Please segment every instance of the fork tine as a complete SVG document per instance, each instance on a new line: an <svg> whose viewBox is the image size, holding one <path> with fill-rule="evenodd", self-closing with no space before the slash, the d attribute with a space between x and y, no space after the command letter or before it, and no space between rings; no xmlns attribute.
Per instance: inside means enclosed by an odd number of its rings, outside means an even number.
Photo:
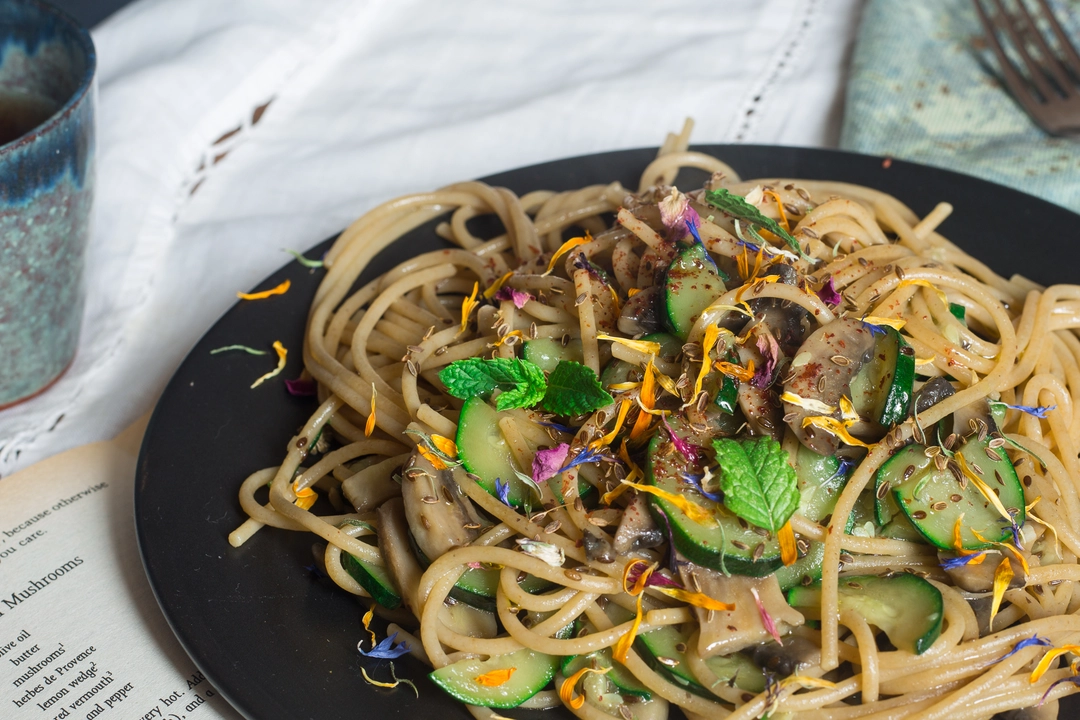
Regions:
<svg viewBox="0 0 1080 720"><path fill-rule="evenodd" d="M1007 13L1002 0L993 0L998 12L998 21L994 24L1003 31L1014 46L1026 68L1030 78L1042 96L1042 102L1048 102L1058 94L1049 83L1041 66L1028 52L1024 39L1016 28L1017 23L1014 18Z"/></svg>
<svg viewBox="0 0 1080 720"><path fill-rule="evenodd" d="M1014 97L1033 118L1039 112L1040 106L1027 83L1017 71L1003 49L996 35L996 29L979 0L972 0L984 29L985 36L998 60L1004 80Z"/></svg>
<svg viewBox="0 0 1080 720"><path fill-rule="evenodd" d="M1073 74L1076 78L1080 79L1080 55L1059 23L1045 0L1036 0L1044 17L1046 17L1052 30L1057 38L1065 57L1064 60L1069 66Z"/></svg>
<svg viewBox="0 0 1080 720"><path fill-rule="evenodd" d="M1019 0L1018 4L1044 59L1039 65L1043 70L1051 73L1059 86L1057 94L1067 97L1076 95L1074 80L1070 77L1060 57L1054 53L1038 28L1035 20L1027 8L1025 2ZM1034 73L1034 68L1030 68ZM1049 17L1053 18L1051 13Z"/></svg>

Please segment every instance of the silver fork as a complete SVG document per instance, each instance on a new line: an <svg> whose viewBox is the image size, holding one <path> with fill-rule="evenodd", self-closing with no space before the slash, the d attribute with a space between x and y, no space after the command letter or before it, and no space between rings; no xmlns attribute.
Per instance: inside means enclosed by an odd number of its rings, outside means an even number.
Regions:
<svg viewBox="0 0 1080 720"><path fill-rule="evenodd" d="M1044 0L1035 0L1038 7L1036 14L1041 15L1049 29L1049 35L1056 38L1057 52L1039 29L1035 15L1028 10L1024 0L1016 0L1017 11L1009 12L1001 0L991 0L991 12L987 12L981 0L973 0L987 39L998 60L1005 83L1015 99L1035 122L1050 134L1062 136L1080 136L1080 55ZM1011 59L999 38L999 34L1004 36L1020 59L1020 67Z"/></svg>

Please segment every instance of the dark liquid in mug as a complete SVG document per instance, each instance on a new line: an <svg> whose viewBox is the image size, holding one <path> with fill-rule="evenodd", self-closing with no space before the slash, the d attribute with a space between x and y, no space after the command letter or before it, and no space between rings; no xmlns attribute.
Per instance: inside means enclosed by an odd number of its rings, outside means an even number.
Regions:
<svg viewBox="0 0 1080 720"><path fill-rule="evenodd" d="M50 99L39 95L18 90L0 89L0 145L16 140L43 123L58 110L58 105Z"/></svg>

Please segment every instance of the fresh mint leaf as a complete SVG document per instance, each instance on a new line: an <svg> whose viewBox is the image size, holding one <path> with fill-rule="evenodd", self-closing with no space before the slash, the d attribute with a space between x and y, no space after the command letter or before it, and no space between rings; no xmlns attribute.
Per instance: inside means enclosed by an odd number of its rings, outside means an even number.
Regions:
<svg viewBox="0 0 1080 720"><path fill-rule="evenodd" d="M776 533L788 521L800 504L795 471L788 462L788 455L777 441L770 437L764 437L736 440L728 438L714 440L713 444L721 470L721 488L724 493L724 504L731 511L748 522Z"/></svg>
<svg viewBox="0 0 1080 720"><path fill-rule="evenodd" d="M746 201L743 197L721 188L705 193L705 199L708 203L730 216L765 229L781 238L802 256L802 250L797 240L774 220L764 215L753 205Z"/></svg>
<svg viewBox="0 0 1080 720"><path fill-rule="evenodd" d="M546 383L543 372L539 367L529 361L506 358L482 359L478 357L452 362L439 373L439 377L451 395L462 399L477 396L487 399L495 389L503 390L496 402L497 410L503 410L534 405L544 397Z"/></svg>
<svg viewBox="0 0 1080 720"><path fill-rule="evenodd" d="M547 390L543 397L542 405L545 410L562 416L573 416L592 411L613 403L615 399L603 389L596 375L589 367L573 361L561 360L547 380Z"/></svg>

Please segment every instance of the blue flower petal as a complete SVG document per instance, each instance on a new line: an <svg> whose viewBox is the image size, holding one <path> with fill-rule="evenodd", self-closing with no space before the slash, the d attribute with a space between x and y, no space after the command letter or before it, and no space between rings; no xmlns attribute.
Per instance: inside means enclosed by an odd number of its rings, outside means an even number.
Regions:
<svg viewBox="0 0 1080 720"><path fill-rule="evenodd" d="M395 659L409 652L410 648L407 643L403 642L394 647L394 642L397 636L395 632L376 645L371 651L364 651L359 644L357 648L360 653L365 656L382 659Z"/></svg>

